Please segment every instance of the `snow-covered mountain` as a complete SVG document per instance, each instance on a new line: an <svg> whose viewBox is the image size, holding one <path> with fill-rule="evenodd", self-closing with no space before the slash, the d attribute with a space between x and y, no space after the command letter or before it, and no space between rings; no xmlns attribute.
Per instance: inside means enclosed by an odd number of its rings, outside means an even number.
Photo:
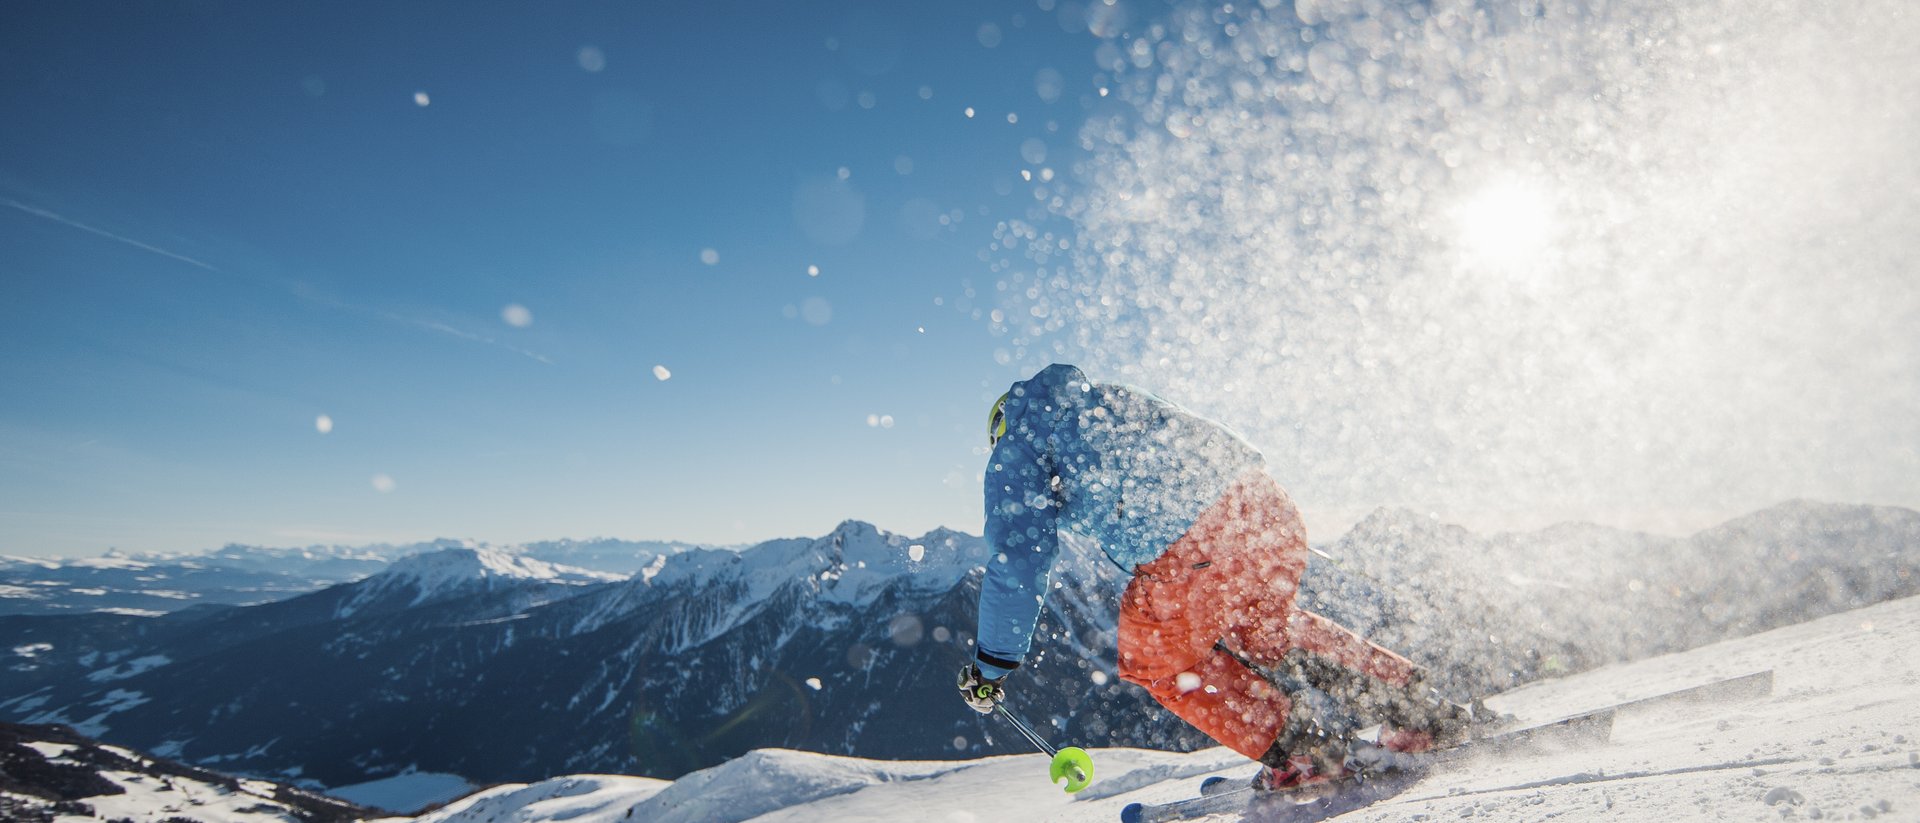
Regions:
<svg viewBox="0 0 1920 823"><path fill-rule="evenodd" d="M233 777L99 743L60 726L27 726L0 723L0 820L34 823L81 820L228 823L344 823L369 817L371 810L280 783Z"/></svg>
<svg viewBox="0 0 1920 823"><path fill-rule="evenodd" d="M1490 705L1532 723L1726 677L1773 670L1773 693L1761 698L1630 709L1618 713L1609 743L1509 759L1483 758L1448 768L1342 821L1529 820L1911 820L1920 812L1920 690L1920 598L1907 598L1695 649L1530 685L1495 698ZM669 783L645 778L579 775L488 789L418 818L418 823L680 821L782 823L807 821L996 820L1024 823L1113 823L1127 804L1164 802L1197 796L1200 782L1208 777L1249 778L1255 766L1226 749L1210 748L1186 754L1126 748L1094 749L1095 781L1079 795L1066 795L1047 779L1047 757L1035 754L954 761L877 761L781 750L760 750ZM1203 818L1203 823L1242 821L1234 812Z"/></svg>
<svg viewBox="0 0 1920 823"><path fill-rule="evenodd" d="M14 661L0 670L0 713L23 722L65 722L104 739L223 769L338 786L414 772L454 774L478 784L587 772L676 777L767 747L898 760L1016 754L1027 744L966 711L951 695L951 675L966 659L985 548L979 538L944 529L913 539L850 520L823 537L774 540L742 550L687 549L618 582L466 547L423 556L368 579L257 607L195 609L156 618L105 615L0 618ZM1403 511L1381 510L1325 550L1309 569L1305 601L1436 668L1459 690L1476 692L1721 639L1920 590L1920 514L1899 509L1790 503L1678 541L1582 526L1486 538ZM1093 547L1073 542L1064 553L1032 657L1013 686L1025 712L1045 733L1094 745L1186 750L1207 742L1112 676L1116 596L1125 580Z"/></svg>
<svg viewBox="0 0 1920 823"><path fill-rule="evenodd" d="M211 552L184 554L131 554L112 551L95 558L39 558L0 556L0 615L106 613L152 616L198 605L256 605L366 578L407 557L464 548L621 577L656 572L669 556L701 547L694 544L656 541L629 541L601 538L493 546L473 540L443 538L419 543L279 548L232 544Z"/></svg>
<svg viewBox="0 0 1920 823"><path fill-rule="evenodd" d="M384 568L401 550L396 547L315 547L284 549L230 545L210 553L182 555L131 555L112 551L100 557L56 559L0 557L0 614L69 614L103 612L151 616L203 604L248 605L272 601L363 578Z"/></svg>
<svg viewBox="0 0 1920 823"><path fill-rule="evenodd" d="M622 575L565 566L485 548L459 547L407 556L396 561L385 570L368 578L355 587L354 596L339 607L337 615L344 618L376 602L404 601L403 609L435 601L496 591L521 589L530 583L551 587L579 587L624 580Z"/></svg>

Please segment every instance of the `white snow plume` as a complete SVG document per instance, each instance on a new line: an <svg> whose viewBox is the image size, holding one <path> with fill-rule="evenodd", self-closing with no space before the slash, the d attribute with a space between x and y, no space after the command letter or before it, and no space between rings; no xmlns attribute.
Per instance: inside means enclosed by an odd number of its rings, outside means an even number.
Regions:
<svg viewBox="0 0 1920 823"><path fill-rule="evenodd" d="M1607 744L1507 759L1478 759L1441 770L1399 794L1342 820L1530 820L1909 819L1920 806L1920 703L1911 684L1920 680L1920 658L1907 651L1920 645L1920 598L1908 598L1702 648L1537 684L1493 699L1493 707L1532 723L1732 676L1772 669L1775 683L1769 696L1714 703L1657 706L1620 712ZM440 823L494 821L760 821L1021 821L1025 823L1110 823L1132 802L1164 802L1195 796L1203 777L1249 778L1254 764L1222 748L1183 754L1127 749L1094 749L1095 783L1076 798L1048 782L1045 755L1019 755L943 763L871 761L765 749L687 776L662 789L589 776L548 781L531 788L572 784L577 794L506 787L478 796L494 803L461 801L420 820ZM1206 818L1207 823L1239 821L1236 813ZM516 807L517 791L529 799Z"/></svg>
<svg viewBox="0 0 1920 823"><path fill-rule="evenodd" d="M1025 371L1059 358L1148 387L1244 429L1310 514L1400 503L1481 529L1531 528L1575 518L1678 534L1785 497L1920 502L1920 436L1920 283L1910 267L1920 251L1920 66L1920 18L1901 0L1841 4L1762 0L1302 2L1183 5L1098 46L1112 98L1079 132L1086 160L1061 181L1031 183L1031 208L1000 226L991 256L1006 302L993 315L1004 361Z"/></svg>

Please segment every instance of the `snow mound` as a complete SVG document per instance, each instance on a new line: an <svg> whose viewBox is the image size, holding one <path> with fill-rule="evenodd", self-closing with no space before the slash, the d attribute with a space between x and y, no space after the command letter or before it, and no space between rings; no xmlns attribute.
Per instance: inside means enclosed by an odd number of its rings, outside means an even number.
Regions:
<svg viewBox="0 0 1920 823"><path fill-rule="evenodd" d="M536 821L569 821L573 823L611 823L636 819L628 812L670 785L669 781L651 778L611 775L574 775L529 784L509 784L491 788L460 800L419 818L419 823L444 823L461 820L485 820L497 823L532 823Z"/></svg>
<svg viewBox="0 0 1920 823"><path fill-rule="evenodd" d="M661 823L731 823L884 784L924 780L962 768L964 764L929 762L888 762L763 748L715 767L688 774L632 809L633 818Z"/></svg>

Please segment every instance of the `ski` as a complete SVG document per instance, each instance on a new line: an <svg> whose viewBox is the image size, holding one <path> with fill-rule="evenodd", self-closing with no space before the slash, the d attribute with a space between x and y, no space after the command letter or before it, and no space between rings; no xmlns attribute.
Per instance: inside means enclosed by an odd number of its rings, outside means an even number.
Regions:
<svg viewBox="0 0 1920 823"><path fill-rule="evenodd" d="M1397 794L1423 778L1433 768L1469 755L1604 742L1610 734L1613 712L1611 708L1477 739L1447 749L1421 754L1397 754L1363 742L1354 748L1357 758L1382 760L1384 768L1344 779L1268 795L1257 794L1248 782L1214 778L1203 784L1201 797L1161 804L1131 804L1122 810L1122 823L1162 823L1245 809L1257 803L1266 813L1261 817L1302 814L1311 820L1356 809Z"/></svg>
<svg viewBox="0 0 1920 823"><path fill-rule="evenodd" d="M1438 767L1476 755L1500 754L1604 742L1609 738L1615 713L1672 705L1751 699L1772 693L1773 671L1766 670L1621 703L1539 725L1479 737L1443 750L1415 755L1390 753L1363 742L1355 754L1376 759L1383 767L1346 780L1332 781L1294 791L1258 796L1247 782L1215 777L1202 782L1201 797L1161 804L1131 804L1122 810L1122 823L1161 823L1258 808L1257 818L1265 823L1283 823L1289 820L1320 820L1367 806L1402 793Z"/></svg>

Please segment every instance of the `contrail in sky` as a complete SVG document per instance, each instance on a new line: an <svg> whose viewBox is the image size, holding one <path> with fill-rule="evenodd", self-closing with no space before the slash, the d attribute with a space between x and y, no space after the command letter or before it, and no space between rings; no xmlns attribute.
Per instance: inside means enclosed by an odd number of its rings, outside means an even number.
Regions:
<svg viewBox="0 0 1920 823"><path fill-rule="evenodd" d="M23 212L119 242L146 251L213 272L220 273L219 269L202 261L79 222L49 211L10 199L0 200L6 205Z"/></svg>
<svg viewBox="0 0 1920 823"><path fill-rule="evenodd" d="M280 283L296 296L311 302L345 310L377 315L389 320L509 350L551 366L553 361L543 355L483 336L458 329L436 321L413 318L361 308L330 298L319 296L298 284ZM8 198L0 198L0 203L25 213L77 229L212 272L225 274L222 270L202 261L89 225L47 210Z"/></svg>

